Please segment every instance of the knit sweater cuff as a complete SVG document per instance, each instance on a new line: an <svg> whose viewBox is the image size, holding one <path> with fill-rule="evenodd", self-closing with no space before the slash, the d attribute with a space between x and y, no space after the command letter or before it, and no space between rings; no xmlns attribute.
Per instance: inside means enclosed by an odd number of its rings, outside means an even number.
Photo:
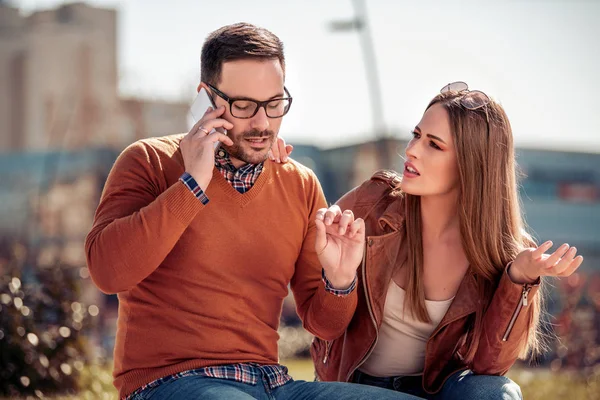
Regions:
<svg viewBox="0 0 600 400"><path fill-rule="evenodd" d="M173 185L165 192L167 208L177 219L185 225L189 225L189 224L201 209L202 210L205 206L188 188L182 181L179 181Z"/></svg>
<svg viewBox="0 0 600 400"><path fill-rule="evenodd" d="M325 290L325 285L322 281L318 289L318 306L314 308L316 321L320 321L314 327L316 332L320 333L319 337L329 340L329 338L335 338L342 334L350 322L355 311L358 300L357 289L345 296L338 296Z"/></svg>

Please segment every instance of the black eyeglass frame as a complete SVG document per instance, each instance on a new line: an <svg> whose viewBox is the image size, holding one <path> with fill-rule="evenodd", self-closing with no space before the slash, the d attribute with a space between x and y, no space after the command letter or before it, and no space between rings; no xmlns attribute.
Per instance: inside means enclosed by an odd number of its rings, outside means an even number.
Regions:
<svg viewBox="0 0 600 400"><path fill-rule="evenodd" d="M250 119L254 117L262 107L265 109L265 113L268 118L275 119L281 118L286 115L289 111L291 107L293 98L291 96L287 88L284 85L284 90L287 97L281 97L275 98L265 101L256 101L258 100L243 97L231 98L211 84L206 84L213 92L224 100L229 104L230 113L234 118L241 119ZM239 100L242 101L247 101L255 103L257 105L255 111L251 116L243 117L239 117L235 115L232 110L232 106L234 102ZM289 103L283 114L281 116L273 117L269 116L268 110L266 106L273 101L289 101Z"/></svg>

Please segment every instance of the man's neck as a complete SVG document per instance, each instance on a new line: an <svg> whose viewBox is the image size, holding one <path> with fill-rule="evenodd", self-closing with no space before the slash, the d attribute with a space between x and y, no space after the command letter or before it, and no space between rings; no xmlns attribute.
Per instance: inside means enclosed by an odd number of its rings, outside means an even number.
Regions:
<svg viewBox="0 0 600 400"><path fill-rule="evenodd" d="M238 169L248 164L248 163L238 159L230 155L230 157L229 155L230 161L235 168Z"/></svg>
<svg viewBox="0 0 600 400"><path fill-rule="evenodd" d="M221 147L216 150L218 155L220 151L224 153L224 158L226 158L236 170L240 169L240 168L250 164L233 156L225 149ZM259 165L257 164L251 164L254 165Z"/></svg>

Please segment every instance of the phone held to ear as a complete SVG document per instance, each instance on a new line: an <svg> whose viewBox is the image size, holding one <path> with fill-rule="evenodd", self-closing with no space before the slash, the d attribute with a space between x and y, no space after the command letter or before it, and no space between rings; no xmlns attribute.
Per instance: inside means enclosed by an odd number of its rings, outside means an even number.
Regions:
<svg viewBox="0 0 600 400"><path fill-rule="evenodd" d="M203 116L209 107L216 109L216 107L212 99L209 95L205 88L201 88L193 102L190 108L190 113L193 118L194 123L198 122ZM217 131L226 135L228 134L225 128L219 127L220 128L213 129L208 133L211 134ZM215 144L215 149L221 143L217 141Z"/></svg>

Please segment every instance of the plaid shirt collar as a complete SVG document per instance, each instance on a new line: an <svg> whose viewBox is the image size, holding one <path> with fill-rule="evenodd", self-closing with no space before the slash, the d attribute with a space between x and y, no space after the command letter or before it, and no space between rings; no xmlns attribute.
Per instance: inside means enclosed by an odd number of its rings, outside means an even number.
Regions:
<svg viewBox="0 0 600 400"><path fill-rule="evenodd" d="M243 193L247 192L255 183L263 169L265 163L253 164L246 164L237 169L231 161L229 153L220 146L215 153L215 166L221 174L238 192Z"/></svg>

